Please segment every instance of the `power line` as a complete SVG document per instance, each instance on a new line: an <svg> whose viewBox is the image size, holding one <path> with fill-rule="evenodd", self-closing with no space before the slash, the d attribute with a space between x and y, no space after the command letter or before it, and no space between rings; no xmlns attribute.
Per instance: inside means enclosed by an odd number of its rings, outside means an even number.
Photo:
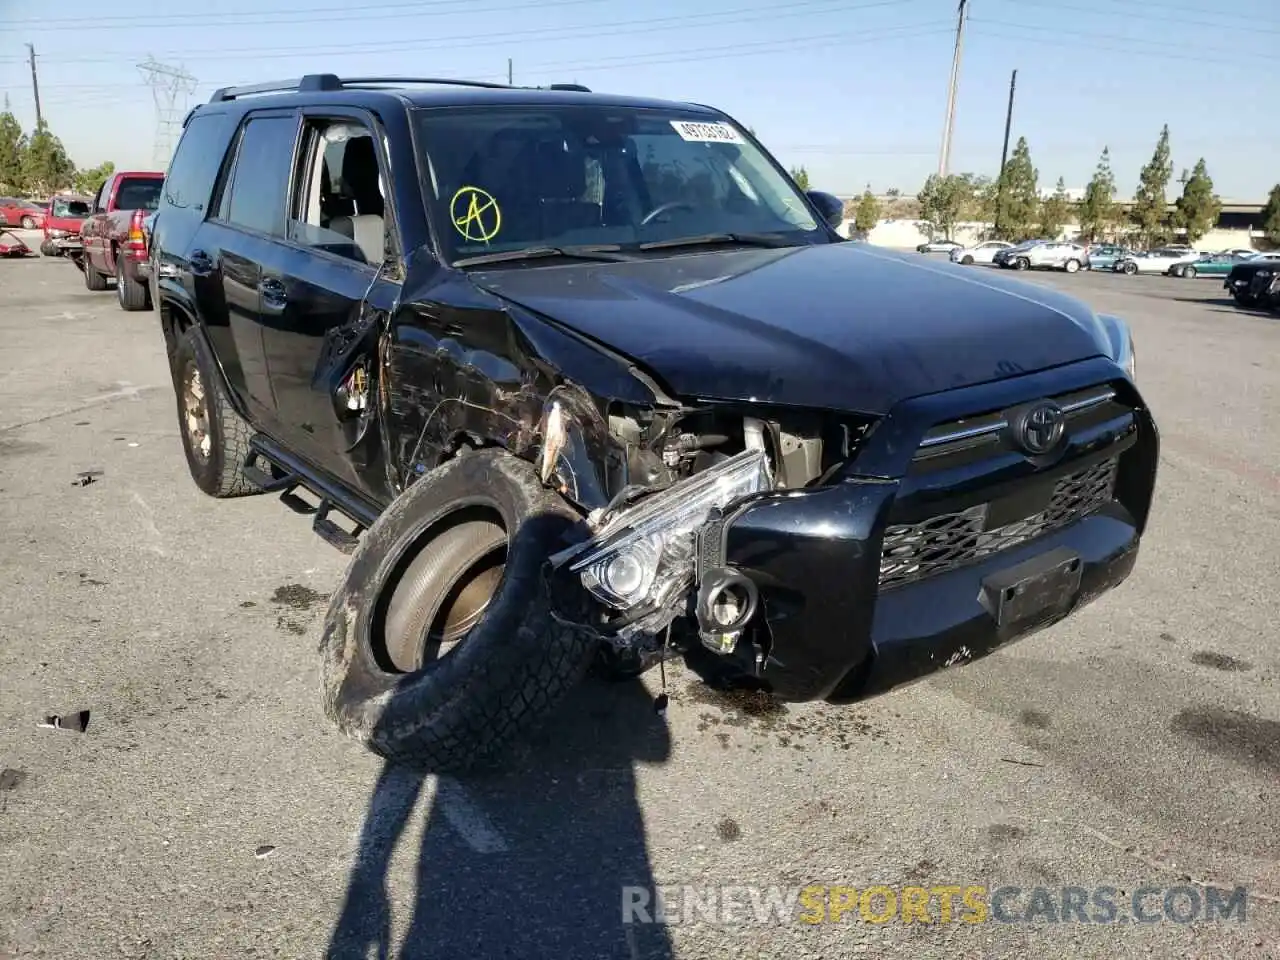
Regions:
<svg viewBox="0 0 1280 960"><path fill-rule="evenodd" d="M979 18L970 18L976 24L1050 33L1056 36L1078 37L1085 40L1159 47L1168 51L1170 56L1182 57L1181 50L1193 55L1205 52L1218 52L1231 55L1256 56L1267 56L1262 54L1252 54L1247 51L1241 51L1238 46L1206 46L1202 44L1188 44L1109 34L1019 23L1006 20Z"/></svg>
<svg viewBox="0 0 1280 960"><path fill-rule="evenodd" d="M180 110L185 113L187 96L195 92L197 85L196 79L183 68L161 63L150 57L144 62L137 65L151 89L156 107L156 129L154 149L154 160L158 169L166 169L172 154L175 133L179 123Z"/></svg>
<svg viewBox="0 0 1280 960"><path fill-rule="evenodd" d="M793 18L789 11L836 5L830 10L815 10L814 14L858 12L878 7L898 5L903 0L882 0L852 5L846 0L795 0L789 3L750 6L712 12L582 25L578 27L543 27L504 32L487 31L479 34L444 36L433 34L418 38L348 44L321 49L314 44L276 45L265 47L227 48L217 51L170 51L170 56L181 56L185 60L219 59L224 60L239 56L251 57L256 60L293 58L304 55L310 58L351 56L369 52L382 53L395 50L446 48L455 49L507 45L511 40L545 36L549 39L587 39L613 36L624 27L631 34L658 32L679 28L720 26L724 20L739 23ZM132 60L132 55L61 57L58 63L108 63L127 58ZM693 23L708 18L716 18L707 23Z"/></svg>
<svg viewBox="0 0 1280 960"><path fill-rule="evenodd" d="M1204 13L1204 6L1197 8L1181 6L1173 6L1161 0L1157 12L1152 12L1150 0L1107 0L1104 9L1084 7L1052 0L1052 9L1055 14L1064 10L1104 16L1108 18L1119 17L1133 20L1158 21L1163 25L1207 26L1221 29L1222 21L1215 21L1188 19L1180 15L1182 11L1194 13ZM1253 18L1249 18L1248 33L1280 33L1280 27L1272 28L1255 25ZM1146 15L1121 9L1117 10L1112 4L1129 4L1146 7L1147 11ZM1013 0L1021 9L1026 9L1026 0ZM1174 12L1179 13L1176 19L1169 17ZM1048 4L1036 4L1044 7Z"/></svg>
<svg viewBox="0 0 1280 960"><path fill-rule="evenodd" d="M646 66L751 56L797 48L812 49L886 40L905 39L951 33L948 21L934 21L891 27L842 33L826 33L790 38L703 47L683 48L668 51L625 55L601 59L536 63L522 66L523 74L562 70L602 70L633 66ZM55 84L58 90L100 90L102 84ZM201 85L215 87L244 82L242 77L207 82ZM505 74L484 74L470 79L505 79Z"/></svg>
<svg viewBox="0 0 1280 960"><path fill-rule="evenodd" d="M1256 62L1274 65L1274 56L1237 54L1229 58L1211 58L1179 53L1147 50L1106 42L1109 38L1102 35L1063 31L1053 28L1055 34L1099 39L1090 39L1089 46L1090 50L1106 50L1152 59L1182 63L1204 63L1239 66L1245 63ZM1037 43L1061 49L1070 49L1081 45L1057 38L1023 36L995 31L986 26L986 20L980 23L975 19L974 33L978 36L1024 43ZM1023 27L1021 29L1043 29Z"/></svg>

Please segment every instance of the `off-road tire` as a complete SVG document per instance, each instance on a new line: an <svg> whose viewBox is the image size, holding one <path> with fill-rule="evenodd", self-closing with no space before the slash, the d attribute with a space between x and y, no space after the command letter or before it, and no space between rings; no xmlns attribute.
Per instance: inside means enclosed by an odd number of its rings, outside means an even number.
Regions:
<svg viewBox="0 0 1280 960"><path fill-rule="evenodd" d="M85 285L88 290L95 292L105 291L108 287L107 279L95 269L87 256L85 256L82 263Z"/></svg>
<svg viewBox="0 0 1280 960"><path fill-rule="evenodd" d="M47 257L54 257L58 255L57 250L49 240L45 240L40 244L39 251L42 256Z"/></svg>
<svg viewBox="0 0 1280 960"><path fill-rule="evenodd" d="M171 363L181 440L192 479L203 492L215 498L228 498L258 493L261 489L243 474L242 467L250 450L249 443L253 430L228 403L216 365L198 328L192 326L180 336ZM204 397L206 422L210 441L209 455L203 456L195 449L189 430L184 403L184 384L190 367L198 371Z"/></svg>
<svg viewBox="0 0 1280 960"><path fill-rule="evenodd" d="M366 532L329 607L320 644L322 700L325 714L340 730L382 757L436 772L457 771L494 758L519 735L542 718L585 676L599 639L553 614L545 560L580 528L580 516L556 494L543 486L531 465L501 450L470 452L440 466L411 485ZM478 517L499 522L508 537L503 576L481 618L448 654L411 673L396 672L381 647L387 608L402 571L422 549L451 554L466 549L460 542L447 542L447 532ZM455 562L450 554L438 559L444 568Z"/></svg>
<svg viewBox="0 0 1280 960"><path fill-rule="evenodd" d="M118 302L122 309L128 312L146 310L151 307L150 296L148 285L130 277L124 263L124 259L118 256L116 262L116 286Z"/></svg>

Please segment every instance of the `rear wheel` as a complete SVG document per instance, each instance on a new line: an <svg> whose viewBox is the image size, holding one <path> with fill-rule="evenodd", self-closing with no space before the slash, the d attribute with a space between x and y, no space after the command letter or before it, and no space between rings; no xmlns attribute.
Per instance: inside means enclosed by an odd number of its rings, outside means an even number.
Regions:
<svg viewBox="0 0 1280 960"><path fill-rule="evenodd" d="M117 257L116 264L116 288L118 301L122 309L126 311L138 311L150 308L150 293L147 285L129 276L123 257Z"/></svg>
<svg viewBox="0 0 1280 960"><path fill-rule="evenodd" d="M259 492L258 486L245 477L241 469L249 452L250 427L227 402L215 364L197 328L192 326L181 335L172 359L172 371L175 387L181 438L192 478L201 490L212 497L227 498Z"/></svg>
<svg viewBox="0 0 1280 960"><path fill-rule="evenodd" d="M1081 265L1079 261L1075 259L1069 259L1064 266L1067 273L1074 273L1079 270Z"/></svg>
<svg viewBox="0 0 1280 960"><path fill-rule="evenodd" d="M387 759L412 761L435 771L458 770L495 755L548 711L585 675L598 642L594 635L554 617L544 563L581 519L558 495L543 486L532 466L499 449L466 453L427 474L396 499L365 534L327 614L321 648L322 697L326 715L344 732Z"/></svg>

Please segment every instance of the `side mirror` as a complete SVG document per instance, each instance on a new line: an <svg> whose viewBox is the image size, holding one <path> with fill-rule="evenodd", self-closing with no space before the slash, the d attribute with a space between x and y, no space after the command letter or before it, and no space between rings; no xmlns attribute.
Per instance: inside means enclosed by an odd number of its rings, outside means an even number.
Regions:
<svg viewBox="0 0 1280 960"><path fill-rule="evenodd" d="M808 191L806 195L829 225L834 228L839 226L844 218L843 214L844 206L843 201L831 194L819 191Z"/></svg>

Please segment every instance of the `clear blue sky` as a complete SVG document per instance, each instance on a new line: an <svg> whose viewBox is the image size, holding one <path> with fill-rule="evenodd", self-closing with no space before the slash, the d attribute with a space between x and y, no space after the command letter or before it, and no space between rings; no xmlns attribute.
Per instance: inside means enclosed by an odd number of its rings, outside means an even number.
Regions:
<svg viewBox="0 0 1280 960"><path fill-rule="evenodd" d="M937 164L954 37L956 0L405 0L229 0L187 6L168 0L102 4L99 0L0 0L0 91L25 127L35 125L26 43L35 44L45 116L79 166L111 160L119 167L150 168L156 120L151 95L136 65L149 57L186 67L199 81L191 105L220 85L308 73L437 75L504 80L510 56L517 84L577 81L598 90L710 103L750 125L784 164L805 164L814 186L842 193L894 187L913 194ZM1010 71L1019 70L1013 136L1027 136L1042 185L1084 186L1104 145L1109 145L1120 191L1128 196L1164 122L1170 123L1175 178L1203 155L1222 197L1259 201L1280 177L1280 130L1265 105L1280 93L1280 0L1233 0L1229 5L1183 0L969 0L951 169L993 174L998 166Z"/></svg>

